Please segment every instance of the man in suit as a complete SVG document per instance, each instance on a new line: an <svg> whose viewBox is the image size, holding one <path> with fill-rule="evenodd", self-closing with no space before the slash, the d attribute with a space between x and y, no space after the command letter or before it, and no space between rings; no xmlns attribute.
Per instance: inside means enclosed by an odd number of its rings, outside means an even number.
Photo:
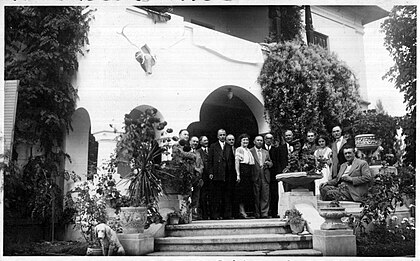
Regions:
<svg viewBox="0 0 420 261"><path fill-rule="evenodd" d="M269 153L270 159L272 160L273 166L269 169L270 173L269 199L269 216L276 218L278 217L278 202L279 198L278 191L278 181L276 180L276 176L279 172L279 148L275 147L273 143L274 139L273 134L269 133L264 136L264 147Z"/></svg>
<svg viewBox="0 0 420 261"><path fill-rule="evenodd" d="M238 214L238 204L236 204L235 199L236 174L235 168L234 161L230 160L229 159L227 168L228 168L225 191L224 202L224 219L231 219ZM227 145L231 147L232 156L234 160L235 154L235 149L234 145L235 141L235 138L233 134L228 134L226 137L226 141Z"/></svg>
<svg viewBox="0 0 420 261"><path fill-rule="evenodd" d="M343 148L344 144L346 144L347 140L342 135L342 130L340 126L334 126L332 130L332 134L334 141L331 145L332 153L332 165L331 169L332 173L332 178L335 178L337 175L340 167L346 160L344 156Z"/></svg>
<svg viewBox="0 0 420 261"><path fill-rule="evenodd" d="M293 152L293 145L291 144L293 140L294 136L293 132L291 130L287 129L284 133L284 140L285 142L279 146L279 168L278 172L281 173L285 169L288 164L288 155ZM290 191L290 188L288 184L284 182L282 182L284 191L286 192Z"/></svg>
<svg viewBox="0 0 420 261"><path fill-rule="evenodd" d="M355 158L355 148L351 145L348 144L343 147L346 162L342 164L336 177L329 181L320 185L320 192L322 200L332 200L336 199L341 200L347 200L361 202L364 195L368 194L368 188L372 178L370 170L367 162L363 160Z"/></svg>
<svg viewBox="0 0 420 261"><path fill-rule="evenodd" d="M306 141L303 146L302 149L302 150L307 152L308 154L313 155L317 148L317 146L315 143L316 134L315 131L311 130L308 130L306 136Z"/></svg>
<svg viewBox="0 0 420 261"><path fill-rule="evenodd" d="M203 184L202 175L203 169L204 167L202 159L200 153L196 150L198 149L199 141L198 137L194 136L190 138L190 144L191 150L196 156L196 160L194 170L195 168L196 178L192 184L193 188L192 195L191 199L192 199L191 205L192 213L193 220L199 220L201 219L201 215L200 215L198 210L199 206L200 194L201 188Z"/></svg>
<svg viewBox="0 0 420 261"><path fill-rule="evenodd" d="M255 215L256 218L268 218L269 204L269 196L270 176L270 172L269 170L273 165L268 151L262 148L263 146L263 136L256 136L254 140L254 147L250 149L255 161L254 170L252 174L253 188L254 197Z"/></svg>
<svg viewBox="0 0 420 261"><path fill-rule="evenodd" d="M209 170L208 161L208 149L209 142L207 137L206 136L202 136L198 139L201 147L196 151L200 154L200 156L203 162L203 166L204 166L202 175L203 185L201 188L200 202L199 205L200 210L202 219L206 220L210 218L210 196L209 198L210 188Z"/></svg>
<svg viewBox="0 0 420 261"><path fill-rule="evenodd" d="M218 141L210 145L208 162L209 168L209 178L212 182L212 192L211 213L212 219L222 219L223 215L223 210L224 208L223 203L225 195L226 185L226 180L228 179L229 171L228 166L230 164L234 165L234 163L228 161L234 161L231 145L226 144L226 131L223 129L219 129L217 133Z"/></svg>

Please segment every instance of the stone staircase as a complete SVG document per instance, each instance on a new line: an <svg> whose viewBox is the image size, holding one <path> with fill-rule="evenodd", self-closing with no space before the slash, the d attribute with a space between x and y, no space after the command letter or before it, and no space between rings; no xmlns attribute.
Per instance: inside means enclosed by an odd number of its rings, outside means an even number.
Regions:
<svg viewBox="0 0 420 261"><path fill-rule="evenodd" d="M148 255L152 256L322 256L321 252L312 249L312 235L305 233L296 235L291 233L289 226L279 219L239 219L234 220L218 220L194 221L190 224L176 225L166 225L166 237L155 239L155 252Z"/></svg>

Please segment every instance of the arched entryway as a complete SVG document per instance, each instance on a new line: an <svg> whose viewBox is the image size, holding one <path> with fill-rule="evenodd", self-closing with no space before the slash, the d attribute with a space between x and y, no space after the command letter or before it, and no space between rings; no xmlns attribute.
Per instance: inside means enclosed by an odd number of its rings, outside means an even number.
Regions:
<svg viewBox="0 0 420 261"><path fill-rule="evenodd" d="M247 133L252 137L260 133L262 129L265 129L265 122L263 114L264 109L262 103L252 94L243 88L235 86L223 86L210 93L203 103L200 109L200 121L192 123L187 127L191 136L199 136L204 135L208 137L211 143L217 140L216 135L218 129L225 129L228 134L232 134L236 137L243 133Z"/></svg>

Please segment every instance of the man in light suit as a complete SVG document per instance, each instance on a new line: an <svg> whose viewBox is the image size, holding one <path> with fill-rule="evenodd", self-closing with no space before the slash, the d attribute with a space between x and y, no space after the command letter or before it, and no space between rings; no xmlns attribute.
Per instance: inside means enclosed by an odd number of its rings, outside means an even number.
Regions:
<svg viewBox="0 0 420 261"><path fill-rule="evenodd" d="M255 161L254 169L252 174L253 188L254 197L255 215L256 218L268 218L269 204L270 174L269 167L270 169L273 165L268 151L262 148L263 144L263 136L256 136L254 140L254 147L250 149Z"/></svg>
<svg viewBox="0 0 420 261"><path fill-rule="evenodd" d="M338 175L333 179L320 185L320 191L322 200L335 200L333 199L361 202L364 195L368 194L368 189L372 178L370 170L367 162L363 160L355 158L355 148L351 145L348 144L343 147L346 162L341 165Z"/></svg>
<svg viewBox="0 0 420 261"><path fill-rule="evenodd" d="M229 166L233 166L234 159L232 149L230 145L226 144L226 131L223 129L219 129L217 135L218 141L210 145L209 152L208 162L209 170L209 178L212 182L212 192L211 213L212 219L223 219L224 206L223 203L225 200L226 182L229 177Z"/></svg>
<svg viewBox="0 0 420 261"><path fill-rule="evenodd" d="M190 144L191 150L195 155L196 156L196 160L194 169L195 169L196 178L193 184L192 199L191 207L192 209L192 214L193 220L200 220L201 216L199 212L199 207L201 189L203 185L203 182L202 175L204 167L203 160L202 160L200 152L198 152L199 138L195 136L193 136L190 140Z"/></svg>
<svg viewBox="0 0 420 261"><path fill-rule="evenodd" d="M332 134L334 141L331 145L332 153L332 164L331 168L332 176L333 180L337 175L340 168L341 164L343 164L346 160L344 156L343 148L344 144L346 144L347 140L342 135L342 130L340 126L334 126L332 130Z"/></svg>

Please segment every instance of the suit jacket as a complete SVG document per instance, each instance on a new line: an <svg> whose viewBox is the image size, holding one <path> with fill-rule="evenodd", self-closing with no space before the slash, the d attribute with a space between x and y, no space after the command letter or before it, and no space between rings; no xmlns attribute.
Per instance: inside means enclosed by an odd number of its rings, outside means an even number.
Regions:
<svg viewBox="0 0 420 261"><path fill-rule="evenodd" d="M353 201L360 202L363 196L368 193L368 188L372 178L371 172L367 162L363 160L355 158L352 163L351 168L349 172L349 176L353 178L352 182L347 182L340 180L342 176L348 165L347 161L341 165L340 170L337 176L331 180L327 182L327 186L328 185L338 186L339 183L344 182L348 186L350 194L353 200Z"/></svg>
<svg viewBox="0 0 420 261"><path fill-rule="evenodd" d="M204 182L207 182L209 179L208 168L209 170L208 161L208 156L209 158L208 149L206 153L203 149L202 147L195 152L199 153L203 163L203 169L202 178Z"/></svg>
<svg viewBox="0 0 420 261"><path fill-rule="evenodd" d="M221 147L219 141L218 141L210 145L209 150L208 162L209 170L209 175L213 174L213 180L218 181L225 181L228 177L228 165L233 164L228 161L234 161L233 153L231 146L226 143L223 151Z"/></svg>
<svg viewBox="0 0 420 261"><path fill-rule="evenodd" d="M287 144L285 143L281 144L280 145L278 148L278 156L279 160L278 169L278 173L276 174L282 173L283 169L288 165L288 153Z"/></svg>
<svg viewBox="0 0 420 261"><path fill-rule="evenodd" d="M346 160L344 156L343 147L345 143L346 145L347 140L343 137L343 141L341 144L340 148L337 148L337 143L335 140L332 144L331 142L332 156L332 165L331 169L332 173L332 178L338 177L337 176L338 172L341 165L342 164L346 162Z"/></svg>
<svg viewBox="0 0 420 261"><path fill-rule="evenodd" d="M260 164L257 153L257 149L254 147L250 149L250 150L254 158L255 163L254 167L254 171L252 173L252 179L254 182L258 180L260 176L261 173L263 173L263 176L268 184L270 181L270 175L269 166L268 168L263 166L266 161L270 162L272 167L272 162L268 151L264 149L261 149L262 153L262 159L263 165L260 165Z"/></svg>
<svg viewBox="0 0 420 261"><path fill-rule="evenodd" d="M279 156L279 148L274 146L271 146L270 150L267 149L265 143L263 148L267 150L269 152L270 160L271 158L273 165L271 169L270 167L271 178L275 178L275 174L276 176L279 172L280 157Z"/></svg>

